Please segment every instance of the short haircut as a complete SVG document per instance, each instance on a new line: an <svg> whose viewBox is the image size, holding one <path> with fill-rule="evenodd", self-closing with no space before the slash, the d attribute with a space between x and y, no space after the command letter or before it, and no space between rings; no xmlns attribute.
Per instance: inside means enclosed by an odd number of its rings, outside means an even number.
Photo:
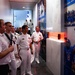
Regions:
<svg viewBox="0 0 75 75"><path fill-rule="evenodd" d="M22 30L26 28L27 27L29 27L27 25L23 25L22 28Z"/></svg>
<svg viewBox="0 0 75 75"><path fill-rule="evenodd" d="M0 28L2 24L2 21L5 21L2 19L0 19Z"/></svg>
<svg viewBox="0 0 75 75"><path fill-rule="evenodd" d="M40 28L39 26L34 27L37 28L37 27Z"/></svg>
<svg viewBox="0 0 75 75"><path fill-rule="evenodd" d="M5 22L6 27L8 24L11 24L11 22Z"/></svg>

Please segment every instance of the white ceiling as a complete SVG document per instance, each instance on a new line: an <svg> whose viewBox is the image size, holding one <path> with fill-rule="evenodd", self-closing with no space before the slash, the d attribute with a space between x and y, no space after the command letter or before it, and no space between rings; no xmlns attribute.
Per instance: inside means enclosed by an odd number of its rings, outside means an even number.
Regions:
<svg viewBox="0 0 75 75"><path fill-rule="evenodd" d="M32 10L33 9L35 5L39 0L8 0L10 1L10 5L12 9L17 10L23 10L27 9ZM26 8L23 8L24 7Z"/></svg>

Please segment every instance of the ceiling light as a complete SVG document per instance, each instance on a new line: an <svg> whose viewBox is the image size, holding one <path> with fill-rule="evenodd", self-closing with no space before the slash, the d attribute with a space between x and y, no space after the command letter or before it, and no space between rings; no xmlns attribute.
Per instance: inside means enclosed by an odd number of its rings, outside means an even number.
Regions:
<svg viewBox="0 0 75 75"><path fill-rule="evenodd" d="M26 7L21 7L24 8Z"/></svg>

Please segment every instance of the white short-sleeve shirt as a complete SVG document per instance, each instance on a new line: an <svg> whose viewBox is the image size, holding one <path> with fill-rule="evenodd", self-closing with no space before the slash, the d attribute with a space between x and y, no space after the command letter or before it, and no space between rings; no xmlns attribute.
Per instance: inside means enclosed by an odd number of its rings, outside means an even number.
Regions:
<svg viewBox="0 0 75 75"><path fill-rule="evenodd" d="M29 48L29 44L32 42L31 38L29 34L24 34L26 35L23 34L19 36L16 42L16 45L17 43L20 47L20 49L24 49Z"/></svg>
<svg viewBox="0 0 75 75"><path fill-rule="evenodd" d="M15 60L15 54L14 56L15 50L16 49L18 49L14 46L16 45L12 42L12 44L14 47L14 51L10 52L11 60ZM9 40L4 33L4 38L6 41L8 45L10 45L10 41ZM9 33L8 36L11 37L11 33ZM12 39L13 41L13 38Z"/></svg>
<svg viewBox="0 0 75 75"><path fill-rule="evenodd" d="M43 36L41 32L33 32L32 37L32 38L35 42L38 41L42 40L43 38Z"/></svg>
<svg viewBox="0 0 75 75"><path fill-rule="evenodd" d="M7 49L9 45L8 44L6 40L4 39L4 35L2 34L0 34L0 52L1 52ZM0 65L7 64L9 64L11 61L10 53L8 54L4 57L1 59L0 60Z"/></svg>

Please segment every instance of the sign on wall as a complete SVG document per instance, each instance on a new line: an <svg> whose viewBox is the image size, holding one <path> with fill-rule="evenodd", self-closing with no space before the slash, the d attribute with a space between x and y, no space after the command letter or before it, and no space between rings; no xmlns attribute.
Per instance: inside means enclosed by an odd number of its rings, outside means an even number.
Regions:
<svg viewBox="0 0 75 75"><path fill-rule="evenodd" d="M65 4L65 7L69 6L75 3L75 0L64 0Z"/></svg>
<svg viewBox="0 0 75 75"><path fill-rule="evenodd" d="M46 28L46 0L41 0L38 4L38 19L39 25L41 29L41 30L45 30Z"/></svg>
<svg viewBox="0 0 75 75"><path fill-rule="evenodd" d="M65 22L65 27L75 26L75 0L65 0L65 16L64 14Z"/></svg>

